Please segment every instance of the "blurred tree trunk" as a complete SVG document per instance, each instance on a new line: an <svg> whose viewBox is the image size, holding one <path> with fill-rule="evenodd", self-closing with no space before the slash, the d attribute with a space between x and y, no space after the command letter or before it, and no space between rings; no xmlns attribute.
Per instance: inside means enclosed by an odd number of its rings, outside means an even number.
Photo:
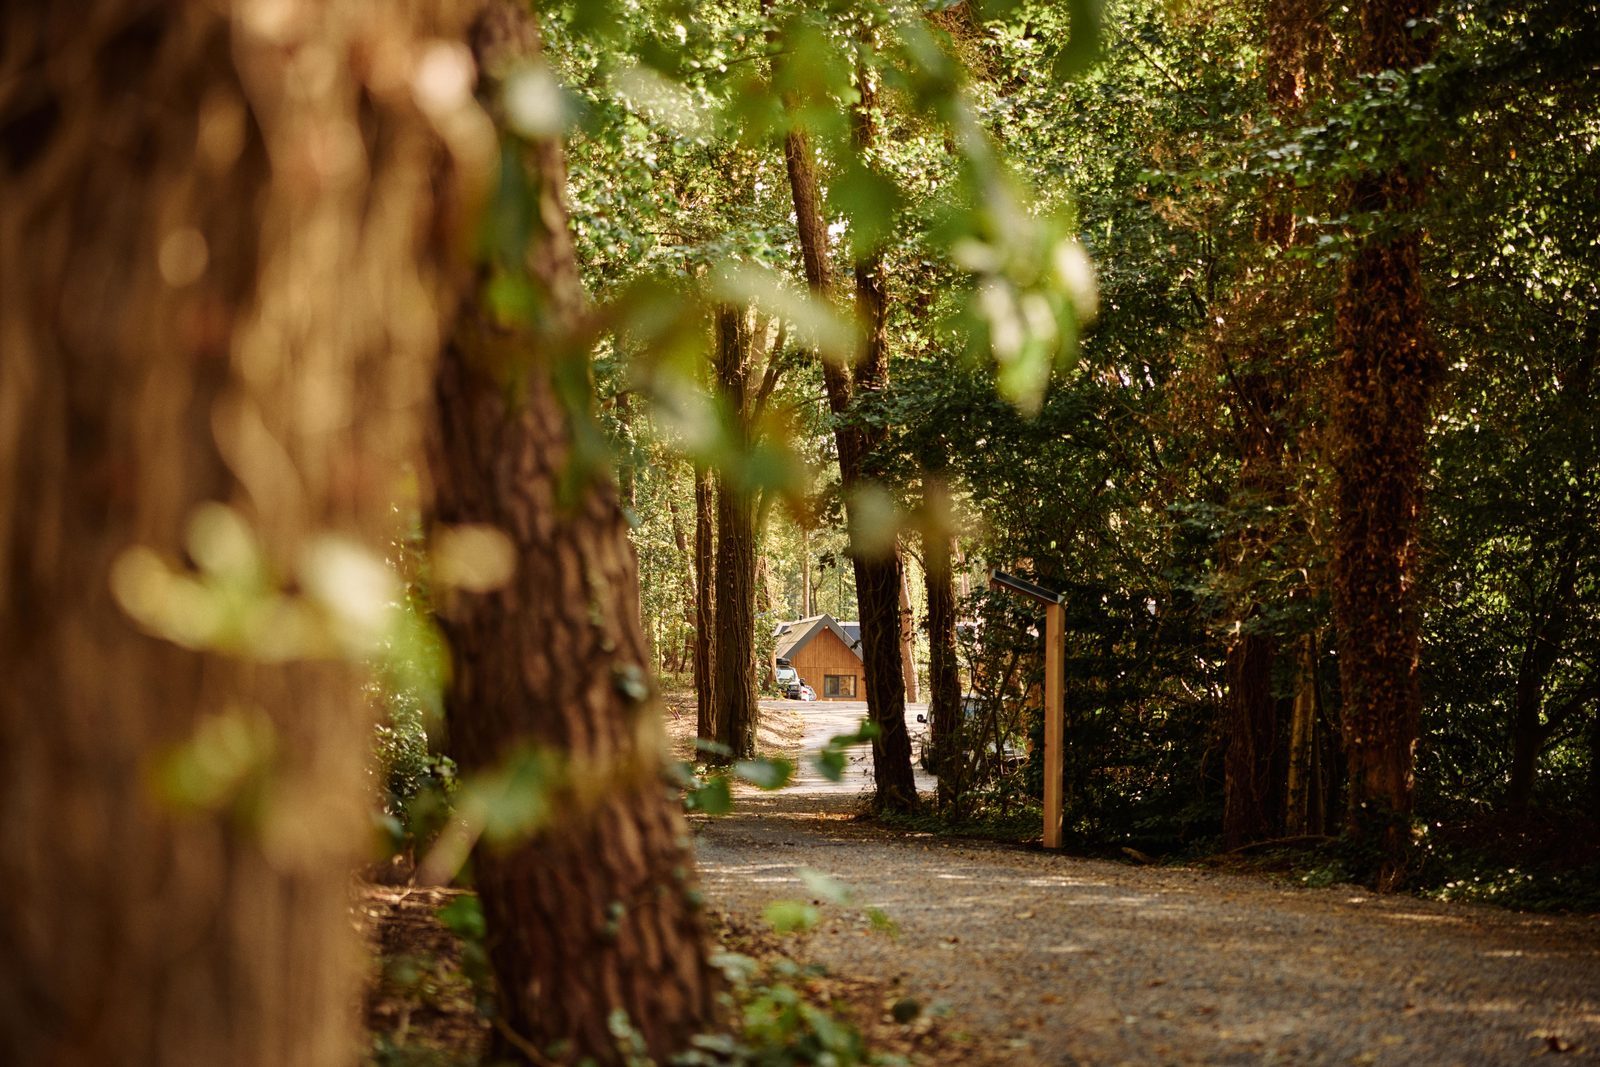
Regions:
<svg viewBox="0 0 1600 1067"><path fill-rule="evenodd" d="M825 359L822 366L825 387L835 421L835 435L857 591L868 715L880 732L873 745L876 804L892 810L912 810L918 805L905 717L905 693L901 666L899 616L900 563L896 552L868 552L875 531L862 530L860 510L851 494L871 484L875 471L868 468L868 454L875 442L861 427L844 420L862 395L887 388L888 375L886 279L881 257L872 254L855 264L856 312L864 327L863 352L853 371ZM785 138L785 155L806 279L811 290L822 299L832 300L828 240L812 146L803 131L793 128ZM858 80L861 98L853 113L856 144L864 152L870 148L874 134L871 115L876 89L871 79L864 71Z"/></svg>
<svg viewBox="0 0 1600 1067"><path fill-rule="evenodd" d="M713 656L714 702L718 741L729 748L735 760L755 755L754 611L756 590L755 546L756 502L750 491L724 471L717 475L717 521L715 637ZM748 390L751 350L750 332L742 310L724 307L716 312L715 378L736 436L735 446L741 454L749 447Z"/></svg>
<svg viewBox="0 0 1600 1067"><path fill-rule="evenodd" d="M353 1011L364 969L349 912L349 876L369 832L365 770L371 734L360 670L331 640L296 635L266 622L275 587L222 606L196 584L207 577L241 588L300 577L299 603L318 620L384 606L331 595L325 587L373 564L329 565L329 534L381 557L393 534L400 465L414 455L441 318L450 314L453 178L430 117L456 119L454 148L470 153L476 110L466 92L413 96L410 68L421 28L400 12L376 19L365 4L329 0L269 24L221 3L106 3L7 6L0 21L0 176L0 664L0 886L0 1062L19 1065L347 1065L357 1058ZM357 60L398 56L398 70Z"/></svg>
<svg viewBox="0 0 1600 1067"><path fill-rule="evenodd" d="M1349 775L1347 834L1380 853L1379 888L1395 889L1404 879L1414 787L1414 752L1420 724L1418 572L1425 436L1431 398L1440 362L1426 334L1417 232L1411 221L1423 198L1423 175L1400 165L1354 178L1346 205L1352 218L1381 218L1381 230L1359 236L1346 266L1336 312L1336 342L1339 352L1333 407L1336 490L1333 579ZM1355 51L1359 71L1408 70L1424 61L1433 47L1425 27L1433 0L1366 0L1359 6L1362 32Z"/></svg>
<svg viewBox="0 0 1600 1067"><path fill-rule="evenodd" d="M695 470L695 492L696 522L695 527L694 672L697 712L697 739L715 742L717 733L714 685L714 636L715 542L712 477L707 469L697 466Z"/></svg>
<svg viewBox="0 0 1600 1067"><path fill-rule="evenodd" d="M715 1021L717 983L706 961L704 923L693 892L692 859L677 798L663 781L664 735L645 664L639 619L637 565L608 465L574 469L573 421L594 416L564 400L589 385L588 349L578 330L582 298L564 200L565 164L559 140L508 144L525 164L533 232L524 258L542 313L527 329L503 329L478 305L461 316L436 378L438 427L431 456L439 522L489 524L507 533L516 549L517 571L506 586L488 593L458 592L441 603L441 622L456 659L446 703L452 747L467 774L482 774L537 752L555 766L541 780L553 817L520 841L479 844L473 872L487 921L489 950L502 1000L503 1039L525 1054L530 1047L559 1062L631 1063L612 1021L624 1018L654 1058L663 1062ZM496 3L474 32L474 48L486 72L538 61L538 28L518 5Z"/></svg>

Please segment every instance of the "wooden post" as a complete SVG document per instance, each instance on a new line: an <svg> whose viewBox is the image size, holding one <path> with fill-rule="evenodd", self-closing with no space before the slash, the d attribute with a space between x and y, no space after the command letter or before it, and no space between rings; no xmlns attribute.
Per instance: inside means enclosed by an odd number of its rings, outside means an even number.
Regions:
<svg viewBox="0 0 1600 1067"><path fill-rule="evenodd" d="M1000 571L993 571L990 580L990 588L1022 595L1046 607L1045 640L1045 758L1043 846L1047 849L1059 849L1062 843L1064 755L1064 643L1065 617L1062 594Z"/></svg>
<svg viewBox="0 0 1600 1067"><path fill-rule="evenodd" d="M1044 730L1045 756L1043 845L1047 849L1060 849L1062 842L1064 755L1064 678L1063 666L1064 606L1058 602L1046 605Z"/></svg>

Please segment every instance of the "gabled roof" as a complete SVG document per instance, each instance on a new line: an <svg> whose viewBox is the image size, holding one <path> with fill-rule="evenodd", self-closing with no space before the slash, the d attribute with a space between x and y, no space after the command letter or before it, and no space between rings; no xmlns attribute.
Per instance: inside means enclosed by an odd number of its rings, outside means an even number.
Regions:
<svg viewBox="0 0 1600 1067"><path fill-rule="evenodd" d="M790 659L822 632L831 631L852 652L860 657L859 624L845 624L856 627L854 636L829 614L825 614L780 624L777 631L777 640L774 654L776 658Z"/></svg>

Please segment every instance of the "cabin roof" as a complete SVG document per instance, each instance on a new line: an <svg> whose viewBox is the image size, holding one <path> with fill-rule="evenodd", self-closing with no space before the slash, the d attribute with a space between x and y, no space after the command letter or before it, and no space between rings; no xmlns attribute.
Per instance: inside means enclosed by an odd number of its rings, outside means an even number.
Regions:
<svg viewBox="0 0 1600 1067"><path fill-rule="evenodd" d="M860 659L859 624L854 622L841 624L830 615L823 614L789 622L780 623L776 632L775 658L791 659L816 637L824 631L831 631L853 653ZM849 631L852 626L855 632Z"/></svg>

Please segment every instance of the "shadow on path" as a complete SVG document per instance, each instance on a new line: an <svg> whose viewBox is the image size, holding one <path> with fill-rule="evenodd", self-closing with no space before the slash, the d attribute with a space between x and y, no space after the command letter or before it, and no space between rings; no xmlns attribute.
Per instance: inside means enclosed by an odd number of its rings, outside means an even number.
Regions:
<svg viewBox="0 0 1600 1067"><path fill-rule="evenodd" d="M870 782L870 754L841 787L812 785L773 795L742 795L732 816L695 820L702 877L709 900L754 922L770 901L807 895L797 871L809 867L831 874L853 889L850 905L828 907L804 954L836 972L895 982L926 1005L948 1005L955 1029L966 1029L1019 1064L1520 1064L1537 1053L1567 1049L1558 1062L1600 1063L1600 921L1523 915L1485 908L1381 897L1351 886L1312 889L1190 868L1142 867L1049 854L1035 849L890 832L852 819ZM895 937L873 930L863 912L881 907L899 927ZM857 721L816 717L816 731L849 732Z"/></svg>

